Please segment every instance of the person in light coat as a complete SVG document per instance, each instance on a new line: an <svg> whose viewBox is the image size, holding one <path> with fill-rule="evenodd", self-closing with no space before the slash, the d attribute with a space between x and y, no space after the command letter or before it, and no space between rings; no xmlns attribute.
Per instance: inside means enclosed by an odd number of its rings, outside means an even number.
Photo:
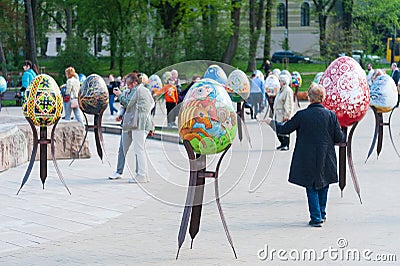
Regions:
<svg viewBox="0 0 400 266"><path fill-rule="evenodd" d="M279 79L280 83L280 88L276 95L274 102L274 107L273 105L275 120L278 122L286 122L292 117L294 108L294 103L293 92L290 86L291 78L287 75L280 75ZM288 135L284 134L278 134L277 132L277 136L280 142L280 146L277 147L278 150L286 151L289 150L290 139Z"/></svg>
<svg viewBox="0 0 400 266"><path fill-rule="evenodd" d="M65 95L70 97L69 98L68 102L66 102L65 107L65 121L69 121L71 117L71 111L73 110L75 117L75 119L83 125L83 123L81 111L79 107L75 108L71 108L71 101L76 99L77 101L80 88L80 84L77 73L73 67L69 67L65 69L65 74L67 78Z"/></svg>
<svg viewBox="0 0 400 266"><path fill-rule="evenodd" d="M146 137L153 128L153 123L151 113L151 111L154 106L154 100L149 90L141 83L140 78L137 73L131 73L126 76L126 85L131 91L126 98L118 88L114 88L114 94L119 98L120 102L125 108L125 112L122 121L122 132L118 154L117 170L108 179L118 179L122 178L127 153L132 142L136 161L136 167L135 176L127 180L131 183L142 183L149 182L147 158L146 159L145 146ZM131 124L129 124L134 122L127 119L128 115L136 109L137 105L137 127L133 128Z"/></svg>

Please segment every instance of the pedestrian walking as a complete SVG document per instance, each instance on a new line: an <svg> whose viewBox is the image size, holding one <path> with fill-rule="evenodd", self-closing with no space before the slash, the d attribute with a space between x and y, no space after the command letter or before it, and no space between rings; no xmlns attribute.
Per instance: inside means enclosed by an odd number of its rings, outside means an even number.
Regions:
<svg viewBox="0 0 400 266"><path fill-rule="evenodd" d="M309 225L316 227L320 227L326 220L326 208L329 185L338 182L337 165L337 160L335 150L335 143L339 143L344 140L344 136L335 113L325 108L322 104L326 94L324 89L320 84L313 83L310 87L308 93L309 105L306 109L299 111L289 120L283 123L268 118L264 121L274 130L279 134L289 134L296 131L296 142L290 168L289 178L289 182L306 188L306 192L310 217Z"/></svg>

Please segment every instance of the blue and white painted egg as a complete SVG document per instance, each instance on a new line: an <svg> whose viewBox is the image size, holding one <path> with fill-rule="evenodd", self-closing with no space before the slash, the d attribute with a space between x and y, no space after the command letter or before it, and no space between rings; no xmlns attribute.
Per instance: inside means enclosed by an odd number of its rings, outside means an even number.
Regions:
<svg viewBox="0 0 400 266"><path fill-rule="evenodd" d="M389 75L385 74L377 77L374 81L370 87L370 105L376 108L378 112L382 113L391 111L396 105L398 101L398 95L397 88L393 79Z"/></svg>

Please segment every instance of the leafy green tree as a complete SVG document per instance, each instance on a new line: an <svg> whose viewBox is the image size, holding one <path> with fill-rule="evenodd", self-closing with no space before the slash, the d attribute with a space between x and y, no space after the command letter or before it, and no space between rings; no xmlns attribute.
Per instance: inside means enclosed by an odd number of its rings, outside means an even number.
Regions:
<svg viewBox="0 0 400 266"><path fill-rule="evenodd" d="M73 66L78 73L83 73L86 75L94 73L98 67L96 62L97 60L91 53L87 42L83 39L78 36L71 36L65 40L65 49L59 52L59 54L56 59L57 71L59 75L56 79L59 83L62 83L64 78L64 72L67 67Z"/></svg>
<svg viewBox="0 0 400 266"><path fill-rule="evenodd" d="M399 22L400 12L400 2L396 1L361 0L356 2L357 7L353 8L353 45L357 48L361 49L368 53L378 54L382 56L385 55L386 46L385 45L388 37L393 37L396 28L400 28Z"/></svg>

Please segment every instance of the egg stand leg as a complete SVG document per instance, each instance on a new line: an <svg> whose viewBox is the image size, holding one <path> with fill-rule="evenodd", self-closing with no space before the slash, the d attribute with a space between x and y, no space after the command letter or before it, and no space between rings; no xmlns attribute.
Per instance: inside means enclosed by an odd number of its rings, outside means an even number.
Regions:
<svg viewBox="0 0 400 266"><path fill-rule="evenodd" d="M362 203L360 192L360 189L356 174L352 157L352 149L351 147L353 134L358 124L358 122L355 122L352 126L352 127L349 134L347 142L347 158L352 179L355 190L358 195L361 205Z"/></svg>
<svg viewBox="0 0 400 266"><path fill-rule="evenodd" d="M232 248L235 257L237 260L237 256L234 248L232 239L229 232L226 221L224 217L224 216L220 202L219 190L218 183L218 176L220 165L222 161L223 157L224 157L228 150L231 146L231 143L224 151L217 164L217 165L215 173L215 183L214 181L215 187L215 192L216 202L221 219L227 238Z"/></svg>
<svg viewBox="0 0 400 266"><path fill-rule="evenodd" d="M35 126L33 122L30 118L26 118L30 125L33 133L33 147L29 164L21 185L17 193L18 194L24 185L27 181L32 170L35 159L37 152L38 146L40 143L40 176L44 189L44 184L47 177L47 145L51 143L51 151L53 163L59 177L61 181L64 185L69 193L71 194L67 186L66 185L61 172L56 161L55 154L54 140L55 130L59 120L58 118L52 129L51 138L47 140L47 127L40 127L40 139L38 139L38 134Z"/></svg>
<svg viewBox="0 0 400 266"><path fill-rule="evenodd" d="M178 236L178 250L176 255L176 259L178 259L180 249L185 239L186 231L187 231L188 223L191 212L194 199L196 180L197 182L197 177L198 173L196 169L192 167L192 161L195 161L195 155L189 141L185 140L183 142L186 150L188 154L190 165L190 176L188 189L184 210L182 217L181 223Z"/></svg>
<svg viewBox="0 0 400 266"><path fill-rule="evenodd" d="M390 139L394 149L399 158L400 158L400 155L397 149L393 140L392 134L391 127L390 123L393 112L395 108L393 108L390 114L388 123L389 131Z"/></svg>
<svg viewBox="0 0 400 266"><path fill-rule="evenodd" d="M343 197L343 189L345 188L346 184L346 156L347 136L347 127L342 127L343 134L345 135L345 141L338 144L339 148L339 186L341 190L341 197Z"/></svg>
<svg viewBox="0 0 400 266"><path fill-rule="evenodd" d="M55 144L55 137L54 139L56 126L58 124L59 120L58 118L52 129L50 141L51 141L51 152L53 163L60 180L63 184L69 193L70 195L71 193L65 182L62 174L58 166L55 155L55 147L54 142Z"/></svg>
<svg viewBox="0 0 400 266"><path fill-rule="evenodd" d="M103 137L100 137L99 129L98 127L99 117L98 115L94 115L94 125L92 127L94 131L94 132L96 147L97 152L102 161L103 161L103 153L101 145L101 140L99 140ZM101 125L101 122L100 123ZM100 129L101 131L101 128Z"/></svg>
<svg viewBox="0 0 400 266"><path fill-rule="evenodd" d="M300 106L298 98L298 91L299 87L298 86L294 86L295 88L294 97L294 101L298 108L300 108Z"/></svg>
<svg viewBox="0 0 400 266"><path fill-rule="evenodd" d="M46 181L47 175L47 144L50 144L51 140L47 139L47 127L40 127L40 137L39 141L40 147L40 178L42 182L43 188L44 190L45 179Z"/></svg>
<svg viewBox="0 0 400 266"><path fill-rule="evenodd" d="M339 186L341 190L341 197L343 197L343 190L346 185L346 151L347 153L347 161L349 165L349 168L353 182L353 184L360 200L360 203L362 203L360 195L360 188L357 179L352 158L352 151L351 146L353 133L358 123L359 122L355 122L352 127L348 136L347 135L347 127L342 127L342 130L345 136L345 141L338 144L339 148Z"/></svg>
<svg viewBox="0 0 400 266"><path fill-rule="evenodd" d="M33 136L33 146L31 155L27 170L26 171L24 176L20 187L17 193L17 195L18 195L20 191L27 181L29 177L33 167L33 165L35 161L36 156L38 147L38 143L39 143L37 130L33 122L30 118L26 117L26 119L29 123L30 126L32 130Z"/></svg>
<svg viewBox="0 0 400 266"><path fill-rule="evenodd" d="M75 157L70 163L69 166L71 166L76 159L77 158L79 158L79 155L83 147L88 134L88 131L91 126L88 123L88 121L87 117L84 112L82 112L85 119L85 134L83 140L77 153Z"/></svg>
<svg viewBox="0 0 400 266"><path fill-rule="evenodd" d="M179 251L184 241L190 215L191 219L189 232L192 238L191 247L192 248L193 241L199 230L204 190L205 178L215 178L215 190L216 202L226 235L235 255L235 258L237 258L231 237L228 230L226 221L224 217L219 197L218 184L218 171L223 158L231 145L228 146L223 153L218 161L216 171L206 171L206 155L195 155L189 141L184 140L184 144L190 160L190 178L188 191L185 206L178 237L178 251L176 257L177 260L179 253Z"/></svg>
<svg viewBox="0 0 400 266"><path fill-rule="evenodd" d="M205 175L204 175L206 168L206 155L202 155L196 154L196 160L191 162L191 168L197 171L197 177L195 189L194 200L191 212L191 216L189 229L189 233L191 237L191 244L190 248L192 249L193 243L195 237L199 231L200 221L201 217L202 205L204 193L205 179Z"/></svg>
<svg viewBox="0 0 400 266"><path fill-rule="evenodd" d="M373 139L366 159L365 162L365 164L372 153L375 146L379 130L380 125L380 121L379 118L378 113L375 107L371 107L372 111L373 110L375 118L375 129Z"/></svg>
<svg viewBox="0 0 400 266"><path fill-rule="evenodd" d="M238 133L239 139L241 142L243 137L242 130L242 119L244 122L244 107L245 103L244 101L242 102L238 102L237 105L237 115L238 115L240 119L238 119Z"/></svg>
<svg viewBox="0 0 400 266"><path fill-rule="evenodd" d="M95 139L96 143L97 151L101 159L103 160L103 151L109 165L111 168L111 166L107 153L105 152L104 145L104 141L102 133L102 129L101 125L102 121L102 117L105 110L103 110L98 114L100 115L94 115L94 127Z"/></svg>

